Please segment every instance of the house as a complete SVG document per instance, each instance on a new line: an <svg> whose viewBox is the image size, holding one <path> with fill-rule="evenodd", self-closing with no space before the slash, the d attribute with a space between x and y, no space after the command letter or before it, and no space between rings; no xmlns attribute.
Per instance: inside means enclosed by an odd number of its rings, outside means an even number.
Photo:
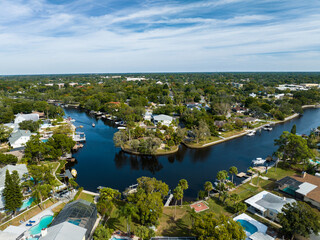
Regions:
<svg viewBox="0 0 320 240"><path fill-rule="evenodd" d="M166 115L163 114L159 115L153 115L152 118L152 122L155 124L161 123L163 125L169 126L172 122L173 121L173 117Z"/></svg>
<svg viewBox="0 0 320 240"><path fill-rule="evenodd" d="M12 133L8 140L10 145L13 149L19 149L24 148L25 144L29 141L32 134L31 133L29 130L17 130L17 131Z"/></svg>
<svg viewBox="0 0 320 240"><path fill-rule="evenodd" d="M85 240L86 229L78 226L69 222L64 222L48 228L42 231L41 230L41 235L40 240L67 240L71 239L78 240Z"/></svg>
<svg viewBox="0 0 320 240"><path fill-rule="evenodd" d="M248 111L247 108L238 106L237 106L233 108L232 107L232 111L236 113L243 114Z"/></svg>
<svg viewBox="0 0 320 240"><path fill-rule="evenodd" d="M59 89L63 88L64 87L64 83L59 83L57 84Z"/></svg>
<svg viewBox="0 0 320 240"><path fill-rule="evenodd" d="M152 120L152 111L147 110L145 113L143 118L145 119L143 120L150 121Z"/></svg>
<svg viewBox="0 0 320 240"><path fill-rule="evenodd" d="M249 211L254 214L256 213L264 217L268 217L274 221L278 221L277 217L278 213L282 213L282 209L285 204L290 203L297 202L293 199L289 198L283 198L271 193L266 191L263 191L244 201L248 206L248 211Z"/></svg>
<svg viewBox="0 0 320 240"><path fill-rule="evenodd" d="M129 81L137 81L146 80L146 78L144 77L127 77L126 80Z"/></svg>
<svg viewBox="0 0 320 240"><path fill-rule="evenodd" d="M236 88L241 89L242 88L244 84L240 83L232 82L231 85Z"/></svg>
<svg viewBox="0 0 320 240"><path fill-rule="evenodd" d="M32 114L17 114L14 121L15 124L18 124L24 121L38 121L39 119L39 114L35 113L30 113Z"/></svg>
<svg viewBox="0 0 320 240"><path fill-rule="evenodd" d="M163 84L161 81L157 81L156 84L160 85L164 85Z"/></svg>
<svg viewBox="0 0 320 240"><path fill-rule="evenodd" d="M56 239L63 240L67 240L71 239L76 240L87 240L91 234L93 230L95 224L97 220L97 209L95 204L89 202L81 199L68 203L54 219L51 225L46 231L42 231L41 235L40 240L52 240Z"/></svg>
<svg viewBox="0 0 320 240"><path fill-rule="evenodd" d="M253 97L254 99L257 95L255 93L251 93L250 92L249 97Z"/></svg>
<svg viewBox="0 0 320 240"><path fill-rule="evenodd" d="M78 83L71 82L70 84L69 82L69 86L73 87L78 85Z"/></svg>
<svg viewBox="0 0 320 240"><path fill-rule="evenodd" d="M23 175L29 173L25 164L20 164L18 165L7 165L4 167L0 169L0 210L3 211L4 209L4 198L2 197L2 193L4 189L5 185L5 180L6 172L7 170L11 173L10 174L14 171L17 171L19 175L20 179L23 179Z"/></svg>
<svg viewBox="0 0 320 240"><path fill-rule="evenodd" d="M307 202L316 207L320 210L320 178L319 176L315 176L305 173L301 174L303 175L295 175L290 177L288 176L279 180L276 182L278 190L279 190L294 197L299 200Z"/></svg>

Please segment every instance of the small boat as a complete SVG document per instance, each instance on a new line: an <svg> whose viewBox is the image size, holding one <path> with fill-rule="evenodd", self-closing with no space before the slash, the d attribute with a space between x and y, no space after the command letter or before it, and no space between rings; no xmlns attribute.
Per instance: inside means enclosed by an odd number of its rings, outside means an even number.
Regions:
<svg viewBox="0 0 320 240"><path fill-rule="evenodd" d="M95 127L95 123L92 123L92 127Z"/></svg>
<svg viewBox="0 0 320 240"><path fill-rule="evenodd" d="M121 130L125 130L127 128L125 127L119 127L116 129Z"/></svg>
<svg viewBox="0 0 320 240"><path fill-rule="evenodd" d="M267 131L271 131L274 129L269 125L267 125L263 127L263 130Z"/></svg>
<svg viewBox="0 0 320 240"><path fill-rule="evenodd" d="M77 176L77 171L74 169L72 169L71 172L72 176L75 177Z"/></svg>
<svg viewBox="0 0 320 240"><path fill-rule="evenodd" d="M79 128L83 128L83 125L80 125Z"/></svg>
<svg viewBox="0 0 320 240"><path fill-rule="evenodd" d="M265 163L267 161L265 159L259 158L254 159L256 160L252 160L252 164L255 165L260 165Z"/></svg>
<svg viewBox="0 0 320 240"><path fill-rule="evenodd" d="M251 130L253 131L249 131L247 135L248 136L254 136L256 132L257 131Z"/></svg>

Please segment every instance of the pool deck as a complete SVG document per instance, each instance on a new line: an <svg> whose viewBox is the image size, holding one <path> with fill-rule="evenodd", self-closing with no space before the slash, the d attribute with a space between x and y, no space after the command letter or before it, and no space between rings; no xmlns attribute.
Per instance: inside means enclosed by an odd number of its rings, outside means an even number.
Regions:
<svg viewBox="0 0 320 240"><path fill-rule="evenodd" d="M41 218L44 216L48 215L53 216L54 214L52 210L52 209L56 207L62 203L62 201L59 201L43 211L36 215L30 219L29 219L25 222L19 225L20 228L25 228L23 229L28 230L32 227L38 224ZM30 221L28 220L34 221L36 222L31 225L33 226L26 226L26 224Z"/></svg>
<svg viewBox="0 0 320 240"><path fill-rule="evenodd" d="M244 213L243 213L238 216L232 219L235 221L240 220L245 220L252 224L253 225L257 227L259 233L260 232L261 232L265 234L267 230L268 227L267 226L252 218L246 214Z"/></svg>

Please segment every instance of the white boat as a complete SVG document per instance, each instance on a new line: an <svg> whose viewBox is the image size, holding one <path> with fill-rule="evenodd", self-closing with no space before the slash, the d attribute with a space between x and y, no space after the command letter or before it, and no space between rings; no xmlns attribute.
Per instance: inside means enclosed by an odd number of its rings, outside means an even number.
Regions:
<svg viewBox="0 0 320 240"><path fill-rule="evenodd" d="M95 123L92 123L92 127L95 127Z"/></svg>
<svg viewBox="0 0 320 240"><path fill-rule="evenodd" d="M257 131L251 130L253 131L249 131L247 135L248 136L254 136L256 132Z"/></svg>
<svg viewBox="0 0 320 240"><path fill-rule="evenodd" d="M121 130L125 130L127 128L125 127L119 127L116 129Z"/></svg>
<svg viewBox="0 0 320 240"><path fill-rule="evenodd" d="M266 159L258 158L254 159L256 160L252 160L252 164L256 165L260 165L265 163L266 161Z"/></svg>
<svg viewBox="0 0 320 240"><path fill-rule="evenodd" d="M271 131L274 129L269 125L267 125L263 127L263 130L267 131Z"/></svg>

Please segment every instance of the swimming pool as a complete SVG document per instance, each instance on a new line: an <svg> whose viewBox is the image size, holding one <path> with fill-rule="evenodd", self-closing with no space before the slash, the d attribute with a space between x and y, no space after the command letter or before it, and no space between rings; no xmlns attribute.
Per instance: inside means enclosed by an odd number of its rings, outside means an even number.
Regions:
<svg viewBox="0 0 320 240"><path fill-rule="evenodd" d="M129 240L126 238L120 238L112 237L111 240Z"/></svg>
<svg viewBox="0 0 320 240"><path fill-rule="evenodd" d="M22 206L17 210L20 211L21 211L31 206L34 200L32 197L24 201L23 202Z"/></svg>
<svg viewBox="0 0 320 240"><path fill-rule="evenodd" d="M31 235L35 235L40 234L42 229L47 227L52 221L53 220L53 216L48 215L43 217L42 217L39 223L31 228L30 227L29 231Z"/></svg>
<svg viewBox="0 0 320 240"><path fill-rule="evenodd" d="M240 220L237 220L245 230L246 231L250 233L250 235L251 235L258 231L257 227L252 224L246 220L238 219Z"/></svg>

